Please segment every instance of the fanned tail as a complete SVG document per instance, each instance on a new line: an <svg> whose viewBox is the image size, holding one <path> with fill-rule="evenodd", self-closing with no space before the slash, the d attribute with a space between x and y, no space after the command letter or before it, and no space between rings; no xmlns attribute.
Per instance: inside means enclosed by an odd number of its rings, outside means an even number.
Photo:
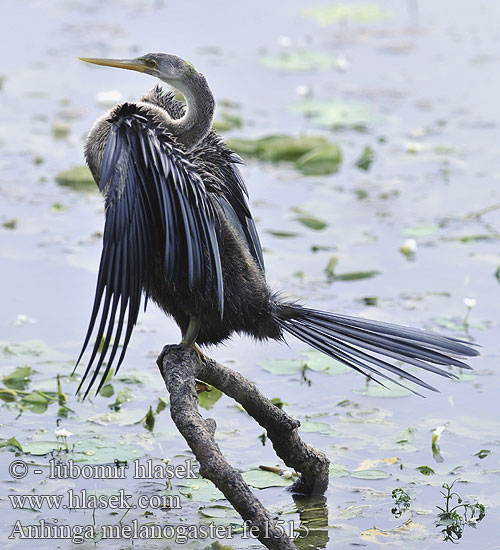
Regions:
<svg viewBox="0 0 500 550"><path fill-rule="evenodd" d="M409 327L335 313L330 313L303 307L298 305L278 303L275 318L281 328L316 349L382 384L374 375L391 381L399 385L403 385L396 377L400 377L432 391L439 391L419 378L397 366L386 361L384 357L403 362L448 378L457 378L456 374L439 367L454 366L466 369L472 368L456 357L473 357L480 354L469 342ZM395 379L388 374L396 375Z"/></svg>

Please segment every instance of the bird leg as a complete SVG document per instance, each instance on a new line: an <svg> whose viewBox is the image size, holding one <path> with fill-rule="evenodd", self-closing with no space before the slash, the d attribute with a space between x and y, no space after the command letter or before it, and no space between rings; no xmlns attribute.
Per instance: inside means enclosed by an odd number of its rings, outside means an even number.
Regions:
<svg viewBox="0 0 500 550"><path fill-rule="evenodd" d="M186 330L183 334L182 339L180 343L181 345L185 345L191 347L196 350L195 344L201 325L200 320L194 317L190 317L190 321Z"/></svg>
<svg viewBox="0 0 500 550"><path fill-rule="evenodd" d="M190 347L197 353L200 363L203 362L204 355L200 348L197 346L196 341L200 328L201 324L199 319L191 316L187 329L184 333L181 341L181 345L185 345ZM207 390L208 386L204 382L196 380L196 387L197 393L201 393Z"/></svg>

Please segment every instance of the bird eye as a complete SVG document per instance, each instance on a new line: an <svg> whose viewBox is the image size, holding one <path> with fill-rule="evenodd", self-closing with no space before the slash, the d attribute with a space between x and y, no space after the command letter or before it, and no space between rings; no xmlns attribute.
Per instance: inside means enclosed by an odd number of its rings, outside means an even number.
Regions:
<svg viewBox="0 0 500 550"><path fill-rule="evenodd" d="M155 60L151 59L144 59L145 64L150 68L155 68L157 67L157 63Z"/></svg>

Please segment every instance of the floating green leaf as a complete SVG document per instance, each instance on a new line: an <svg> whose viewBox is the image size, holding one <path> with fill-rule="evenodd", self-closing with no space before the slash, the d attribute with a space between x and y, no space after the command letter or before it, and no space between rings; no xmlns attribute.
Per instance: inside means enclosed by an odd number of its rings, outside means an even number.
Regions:
<svg viewBox="0 0 500 550"><path fill-rule="evenodd" d="M135 397L132 391L127 386L117 393L116 398L114 403L107 406L115 411L119 411L123 404L133 400Z"/></svg>
<svg viewBox="0 0 500 550"><path fill-rule="evenodd" d="M368 171L376 158L375 154L372 148L366 145L361 156L356 162L356 166L364 171Z"/></svg>
<svg viewBox="0 0 500 550"><path fill-rule="evenodd" d="M213 505L211 506L204 506L200 507L198 511L202 516L210 518L225 518L234 519L236 523L240 523L242 519L237 516L237 512L232 507L224 505Z"/></svg>
<svg viewBox="0 0 500 550"><path fill-rule="evenodd" d="M337 61L334 55L324 52L316 52L305 50L299 50L297 51L287 51L277 55L267 55L260 58L261 63L266 67L272 69L287 72L301 72L326 71L335 67Z"/></svg>
<svg viewBox="0 0 500 550"><path fill-rule="evenodd" d="M26 356L36 357L49 356L52 358L62 355L51 349L41 340L36 339L22 342L10 342L0 341L0 355L7 358L11 357Z"/></svg>
<svg viewBox="0 0 500 550"><path fill-rule="evenodd" d="M44 413L47 409L49 404L55 401L57 397L53 397L45 393L39 391L35 391L23 396L21 401L24 406L31 411L35 413L40 414Z"/></svg>
<svg viewBox="0 0 500 550"><path fill-rule="evenodd" d="M16 401L18 394L14 389L6 388L0 388L0 399L5 402L11 402Z"/></svg>
<svg viewBox="0 0 500 550"><path fill-rule="evenodd" d="M344 374L353 370L351 369L339 361L335 360L316 350L310 350L300 353L306 357L305 363L310 370L319 371L332 375Z"/></svg>
<svg viewBox="0 0 500 550"><path fill-rule="evenodd" d="M360 470L351 472L351 476L356 478L373 480L380 479L386 479L390 477L389 473L383 470L368 469L366 470Z"/></svg>
<svg viewBox="0 0 500 550"><path fill-rule="evenodd" d="M111 397L114 393L114 389L112 384L108 383L103 386L99 392L99 395L106 398Z"/></svg>
<svg viewBox="0 0 500 550"><path fill-rule="evenodd" d="M235 115L230 113L226 111L222 111L219 118L214 121L212 127L218 132L224 132L232 130L236 128L242 127L242 119L241 115Z"/></svg>
<svg viewBox="0 0 500 550"><path fill-rule="evenodd" d="M423 224L417 225L404 229L402 233L406 236L415 237L423 237L430 236L436 233L439 228L438 225L430 223L431 224Z"/></svg>
<svg viewBox="0 0 500 550"><path fill-rule="evenodd" d="M225 498L222 492L218 490L216 486L210 481L206 479L201 478L194 480L188 480L183 483L181 488L179 491L181 495L190 500L196 502L205 502L219 500Z"/></svg>
<svg viewBox="0 0 500 550"><path fill-rule="evenodd" d="M25 388L28 385L32 370L30 366L24 367L19 367L9 374L1 378L5 385L10 388L21 390Z"/></svg>
<svg viewBox="0 0 500 550"><path fill-rule="evenodd" d="M8 229L12 230L16 228L18 223L18 222L17 218L12 218L8 220L4 222L3 222L2 226L6 229Z"/></svg>
<svg viewBox="0 0 500 550"><path fill-rule="evenodd" d="M246 483L252 487L261 489L271 487L285 487L290 485L293 483L293 479L282 476L276 473L259 469L251 469L243 472L242 476Z"/></svg>
<svg viewBox="0 0 500 550"><path fill-rule="evenodd" d="M308 350L300 354L306 357L304 360L290 359L273 359L260 361L258 365L268 372L279 375L286 375L301 374L306 369L333 375L343 374L351 370L341 363L316 350Z"/></svg>
<svg viewBox="0 0 500 550"><path fill-rule="evenodd" d="M353 391L358 394L373 397L394 398L401 397L405 397L413 394L411 391L394 383L384 379L383 383L385 387L375 383L371 383L367 386L361 389Z"/></svg>
<svg viewBox="0 0 500 550"><path fill-rule="evenodd" d="M210 390L208 391L204 391L198 394L198 402L199 406L207 410L213 407L217 401L221 398L222 392L213 386L209 386Z"/></svg>
<svg viewBox="0 0 500 550"><path fill-rule="evenodd" d="M492 453L492 451L487 449L481 449L480 451L474 454L474 456L476 456L481 459L483 459L485 458Z"/></svg>
<svg viewBox="0 0 500 550"><path fill-rule="evenodd" d="M344 477L349 475L348 471L344 465L335 463L331 463L329 466L329 475L331 478L335 478Z"/></svg>
<svg viewBox="0 0 500 550"><path fill-rule="evenodd" d="M56 177L56 182L61 185L80 191L97 191L97 187L90 171L88 167L84 165L79 165L65 171L59 173Z"/></svg>
<svg viewBox="0 0 500 550"><path fill-rule="evenodd" d="M286 359L282 360L277 359L273 360L264 360L259 362L259 366L260 366L265 370L273 374L282 375L298 374L301 370L303 362L298 360Z"/></svg>
<svg viewBox="0 0 500 550"><path fill-rule="evenodd" d="M327 101L307 100L297 104L291 108L293 112L302 113L308 117L316 126L331 128L350 128L359 129L368 127L373 125L379 121L380 117L376 115L365 105L357 102Z"/></svg>
<svg viewBox="0 0 500 550"><path fill-rule="evenodd" d="M295 219L305 226L311 229L316 230L322 230L326 228L328 224L324 221L319 219L312 216L304 216L306 215L295 218Z"/></svg>
<svg viewBox="0 0 500 550"><path fill-rule="evenodd" d="M300 431L305 432L315 432L322 433L331 431L331 428L329 424L321 422L301 421Z"/></svg>
<svg viewBox="0 0 500 550"><path fill-rule="evenodd" d="M153 411L152 407L150 406L143 420L143 424L146 429L151 432L153 431L155 423L155 414Z"/></svg>
<svg viewBox="0 0 500 550"><path fill-rule="evenodd" d="M277 397L276 398L272 398L270 401L276 406L281 409L286 405L290 405L289 404L281 400L281 398Z"/></svg>
<svg viewBox="0 0 500 550"><path fill-rule="evenodd" d="M409 443L413 440L415 430L416 429L412 427L408 427L401 431L396 440L397 445L398 444L405 445Z"/></svg>
<svg viewBox="0 0 500 550"><path fill-rule="evenodd" d="M334 144L326 144L313 149L296 160L295 166L299 171L306 175L325 175L335 173L338 171L342 162L342 153L340 147Z"/></svg>
<svg viewBox="0 0 500 550"><path fill-rule="evenodd" d="M435 474L435 471L431 468L428 466L424 465L416 468L422 474L426 476L432 475Z"/></svg>
<svg viewBox="0 0 500 550"><path fill-rule="evenodd" d="M23 444L23 453L38 456L42 456L62 448L62 443L57 441L30 441Z"/></svg>
<svg viewBox="0 0 500 550"><path fill-rule="evenodd" d="M327 275L329 282L340 281L353 281L372 278L380 274L380 271L376 270L372 270L368 271L349 272L341 273L333 273L329 274L327 271Z"/></svg>
<svg viewBox="0 0 500 550"><path fill-rule="evenodd" d="M274 163L285 162L294 163L295 167L304 174L313 175L322 175L336 172L342 160L342 156L340 148L322 136L302 136L296 137L284 135L269 135L255 140L247 139L231 139L227 141L229 147L244 157L255 157L261 160Z"/></svg>
<svg viewBox="0 0 500 550"><path fill-rule="evenodd" d="M363 23L371 23L384 21L393 18L393 13L385 9L374 3L364 3L354 4L337 2L330 5L320 5L306 8L302 10L302 14L306 17L314 19L320 26L328 26L334 23L348 20Z"/></svg>
<svg viewBox="0 0 500 550"><path fill-rule="evenodd" d="M298 233L282 231L270 230L266 230L266 233L279 238L290 238L297 237Z"/></svg>
<svg viewBox="0 0 500 550"><path fill-rule="evenodd" d="M15 437L10 437L12 438L0 440L0 448L8 448L8 447L19 450L19 451L23 452L23 448L22 447Z"/></svg>

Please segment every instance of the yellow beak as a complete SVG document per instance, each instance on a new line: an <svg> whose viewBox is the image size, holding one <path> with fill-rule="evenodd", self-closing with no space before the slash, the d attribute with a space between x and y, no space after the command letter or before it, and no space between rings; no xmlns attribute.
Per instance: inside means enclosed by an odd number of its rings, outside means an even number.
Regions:
<svg viewBox="0 0 500 550"><path fill-rule="evenodd" d="M95 58L91 58L79 57L78 59L86 62L98 65L113 67L132 70L147 73L151 71L151 68L146 65L143 60L137 59L117 59Z"/></svg>

